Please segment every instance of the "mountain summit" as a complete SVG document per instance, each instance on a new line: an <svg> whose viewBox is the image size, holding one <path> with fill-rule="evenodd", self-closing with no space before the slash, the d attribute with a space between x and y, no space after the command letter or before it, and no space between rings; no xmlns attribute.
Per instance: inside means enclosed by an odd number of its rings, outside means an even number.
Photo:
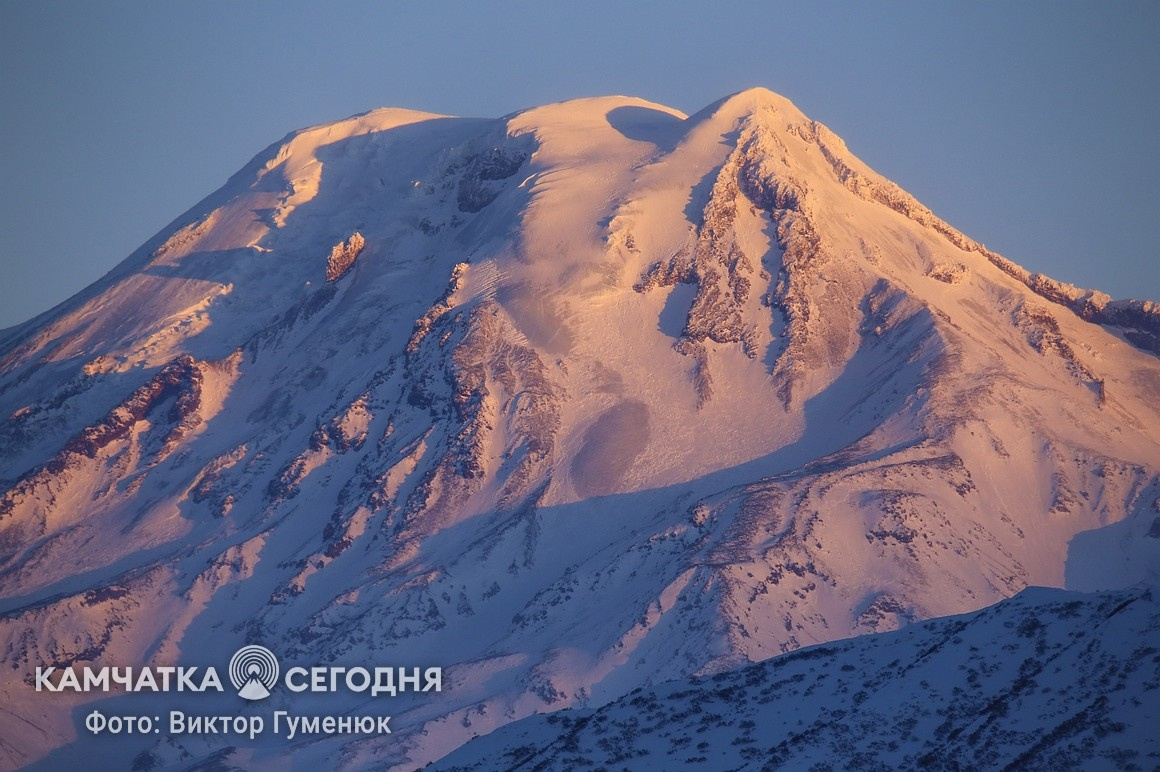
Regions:
<svg viewBox="0 0 1160 772"><path fill-rule="evenodd" d="M635 98L571 100L488 121L385 109L293 133L274 145L100 281L55 309L0 336L0 643L5 661L0 757L7 766L108 756L109 764L175 767L216 760L253 768L414 768L516 718L565 707L597 707L642 686L721 670L812 644L978 609L1035 584L1094 591L1156 578L1160 554L1160 308L1148 301L1117 301L1031 274L960 233L853 156L837 136L770 91L754 88L691 115ZM393 734L378 738L322 737L284 751L234 737L152 736L97 743L81 725L95 694L36 694L29 675L38 665L161 666L218 661L251 642L276 651L284 665L373 662L444 667L443 692L389 698ZM139 695L101 696L105 712L131 711ZM329 695L326 712L367 709L366 700ZM274 693L299 709L307 697Z"/></svg>

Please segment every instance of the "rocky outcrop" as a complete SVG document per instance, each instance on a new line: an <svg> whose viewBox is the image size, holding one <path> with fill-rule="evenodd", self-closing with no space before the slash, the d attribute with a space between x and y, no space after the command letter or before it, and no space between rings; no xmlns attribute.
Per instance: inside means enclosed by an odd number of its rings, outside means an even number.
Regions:
<svg viewBox="0 0 1160 772"><path fill-rule="evenodd" d="M128 437L137 425L147 419L161 419L169 428L160 445L160 452L154 463L161 461L201 420L199 413L203 375L201 367L191 356L183 355L162 368L101 420L83 429L75 435L44 465L23 475L6 491L0 494L0 524L24 500L32 498L38 490L48 491L55 486L85 459L93 460L109 446ZM168 402L170 407L164 415L156 416L156 410ZM0 531L0 542L5 540L4 534Z"/></svg>
<svg viewBox="0 0 1160 772"><path fill-rule="evenodd" d="M468 163L457 187L457 203L459 211L467 213L477 213L494 201L503 189L502 182L515 175L527 159L527 154L517 149L505 147L496 147L474 157Z"/></svg>
<svg viewBox="0 0 1160 772"><path fill-rule="evenodd" d="M333 246L327 260L326 277L327 282L336 281L348 273L365 247L366 243L362 234L356 231L349 238Z"/></svg>

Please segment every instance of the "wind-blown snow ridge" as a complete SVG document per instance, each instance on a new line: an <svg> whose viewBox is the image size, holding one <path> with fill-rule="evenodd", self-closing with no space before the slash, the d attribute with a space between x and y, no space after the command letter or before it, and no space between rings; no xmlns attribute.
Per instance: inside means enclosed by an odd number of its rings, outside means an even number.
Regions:
<svg viewBox="0 0 1160 772"><path fill-rule="evenodd" d="M1147 350L1154 304L1111 302L1033 277L967 239L854 157L832 133L771 92L754 88L691 115L627 96L549 104L490 121L384 109L288 135L89 290L0 340L0 647L10 675L0 690L13 712L0 717L3 763L66 764L96 752L71 712L89 705L83 694L39 708L23 679L38 664L175 664L264 642L287 663L374 661L444 666L447 691L375 706L395 716L389 739L320 738L287 756L202 738L136 738L99 747L106 764L180 767L223 755L243 767L415 767L507 722L538 712L600 705L641 686L722 670L814 644L978 609L1035 584L1094 590L1160 578L1160 360Z"/></svg>

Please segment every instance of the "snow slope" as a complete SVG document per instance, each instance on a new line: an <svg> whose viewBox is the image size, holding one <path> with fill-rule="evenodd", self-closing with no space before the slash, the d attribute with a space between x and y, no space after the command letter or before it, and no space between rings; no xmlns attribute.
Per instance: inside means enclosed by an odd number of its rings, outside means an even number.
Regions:
<svg viewBox="0 0 1160 772"><path fill-rule="evenodd" d="M140 754L165 767L224 757L248 768L415 767L507 722L538 712L603 704L641 686L737 666L808 645L986 607L1032 584L1096 589L1156 578L1160 559L1160 369L1156 304L1113 301L1032 275L960 234L855 158L838 138L777 95L757 88L688 116L636 98L610 97L548 105L489 121L385 109L289 135L95 285L51 312L0 335L0 651L3 661L0 759L8 766L95 758L122 765ZM438 696L329 703L333 709L389 711L396 734L374 740L324 739L293 749L174 737L94 744L79 722L93 695L36 695L28 685L36 664L179 664L195 656L226 657L243 643L265 643L289 663L376 661L446 667L448 688ZM137 695L111 699L128 710Z"/></svg>
<svg viewBox="0 0 1160 772"><path fill-rule="evenodd" d="M447 772L604 768L623 770L687 769L732 770L787 769L1025 769L1146 770L1160 765L1160 741L1150 729L1160 717L1160 609L1152 588L1089 595L1033 588L980 612L913 625L902 631L872 635L806 649L732 671L637 690L598 710L569 710L521 720L468 744L429 769Z"/></svg>

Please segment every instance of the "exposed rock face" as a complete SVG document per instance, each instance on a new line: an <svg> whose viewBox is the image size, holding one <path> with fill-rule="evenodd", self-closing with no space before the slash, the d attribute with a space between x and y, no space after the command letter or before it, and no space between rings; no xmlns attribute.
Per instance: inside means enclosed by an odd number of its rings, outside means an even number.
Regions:
<svg viewBox="0 0 1160 772"><path fill-rule="evenodd" d="M335 245L332 249L327 262L326 280L330 282L338 280L348 272L365 246L365 238L357 231L346 240Z"/></svg>
<svg viewBox="0 0 1160 772"><path fill-rule="evenodd" d="M99 421L84 427L44 464L23 474L0 497L0 544L4 547L0 560L8 563L20 549L48 532L48 520L55 512L65 508L57 504L58 497L67 495L69 482L100 465L104 457L117 456L140 442L142 425L152 440L149 463L155 465L165 459L202 421L200 414L203 379L202 367L191 356L183 355L166 365ZM168 411L159 409L168 404ZM164 427L160 434L156 427ZM59 512L67 516L74 513Z"/></svg>
<svg viewBox="0 0 1160 772"><path fill-rule="evenodd" d="M413 769L500 725L538 711L601 705L643 685L722 670L813 644L981 608L1034 584L1128 584L1155 572L1160 540L1150 538L1160 497L1160 362L1148 350L1155 304L1112 301L1031 276L956 231L859 161L834 135L779 97L757 89L725 100L690 118L645 101L613 97L551 105L488 122L385 109L290 135L54 317L0 339L0 644L10 676L0 686L10 718L0 717L0 756L9 767L53 754L52 763L247 764L257 756L238 738L135 737L97 746L73 723L94 697L75 693L35 712L25 676L38 663L177 666L196 656L218 663L245 642L269 645L285 666L342 663L442 665L446 691L372 703L394 717L390 738L317 737L295 747L293 764ZM361 709L366 695L335 695L327 711ZM137 695L104 695L110 707L131 712ZM37 715L38 734L17 727L14 715ZM188 709L237 711L236 703L204 703ZM316 281L328 248L327 282Z"/></svg>
<svg viewBox="0 0 1160 772"><path fill-rule="evenodd" d="M503 189L502 181L514 176L527 159L527 154L515 149L497 147L473 157L468 163L465 171L458 184L457 201L459 211L469 213L477 213L497 198Z"/></svg>

